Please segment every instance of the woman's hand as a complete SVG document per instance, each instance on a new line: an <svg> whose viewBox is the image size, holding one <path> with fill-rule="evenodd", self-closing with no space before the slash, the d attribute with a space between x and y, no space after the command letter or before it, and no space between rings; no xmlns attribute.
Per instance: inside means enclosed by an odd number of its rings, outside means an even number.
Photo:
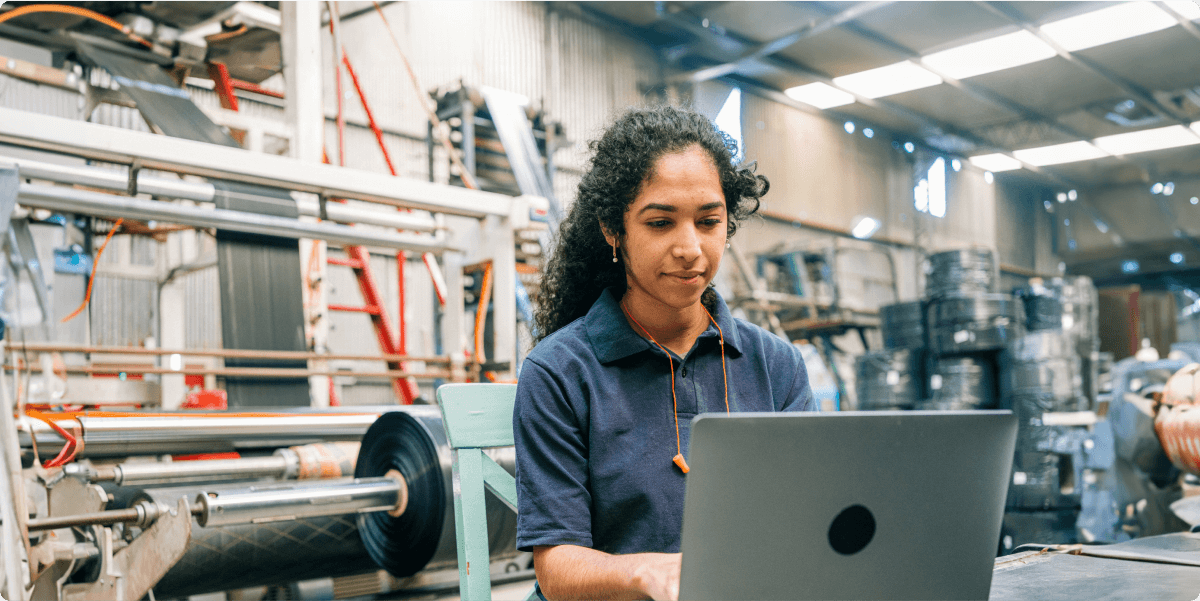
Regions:
<svg viewBox="0 0 1200 601"><path fill-rule="evenodd" d="M677 601L679 596L679 589L681 565L681 554L643 553L636 556L643 561L634 571L634 582L641 591L655 601Z"/></svg>

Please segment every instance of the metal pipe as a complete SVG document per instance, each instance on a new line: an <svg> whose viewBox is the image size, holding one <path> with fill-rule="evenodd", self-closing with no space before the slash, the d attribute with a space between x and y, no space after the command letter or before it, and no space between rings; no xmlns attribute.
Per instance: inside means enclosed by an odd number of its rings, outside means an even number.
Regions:
<svg viewBox="0 0 1200 601"><path fill-rule="evenodd" d="M210 414L198 416L106 417L79 416L75 418L83 430L84 444L79 454L79 458L191 453L228 452L251 448L280 448L329 441L358 441L378 416L374 414L324 414L253 416L234 414L216 417ZM42 454L57 452L64 443L63 438L41 420L30 420L30 426ZM21 431L19 435L21 448L32 448L29 431Z"/></svg>
<svg viewBox="0 0 1200 601"><path fill-rule="evenodd" d="M407 485L398 472L390 477L364 478L321 483L250 487L239 489L200 492L195 501L197 522L203 527L243 524L257 524L343 514L402 510L407 497Z"/></svg>
<svg viewBox="0 0 1200 601"><path fill-rule="evenodd" d="M108 510L90 513L66 515L29 520L29 531L53 530L63 528L99 525L110 525L120 523L133 523L141 527L147 527L153 523L163 511L163 507L151 502L141 502L134 506L123 509ZM191 511L196 512L198 508L193 507Z"/></svg>
<svg viewBox="0 0 1200 601"><path fill-rule="evenodd" d="M280 478L286 476L290 468L293 473L298 470L298 459L293 451L290 457L280 454L264 457L236 459L169 462L128 462L108 468L99 468L97 480L110 480L119 485L171 484L202 481L262 478Z"/></svg>
<svg viewBox="0 0 1200 601"><path fill-rule="evenodd" d="M450 378L452 374L445 370L428 370L420 372L393 370L378 372L361 372L337 370L313 370L300 368L203 368L183 367L179 369L151 366L141 367L128 365L116 366L80 366L68 365L61 369L68 373L101 374L108 375L119 373L235 376L253 378L276 378L320 376L343 376L367 379L423 378L427 379ZM3 370L16 371L16 367L12 365L4 365Z"/></svg>
<svg viewBox="0 0 1200 601"><path fill-rule="evenodd" d="M71 166L0 155L0 163L12 163L18 166L20 177L51 181L60 183L80 185L115 191L127 191L129 186L128 169L115 170L89 166ZM202 202L214 202L215 189L211 183L186 181L177 179L170 180L145 174L139 173L136 180L137 190L141 193Z"/></svg>
<svg viewBox="0 0 1200 601"><path fill-rule="evenodd" d="M451 358L443 356L417 356L397 354L363 355L335 354L326 354L302 351L281 351L230 349L151 349L140 347L94 346L66 345L62 344L33 342L22 342L9 345L8 349L18 352L94 353L162 356L176 354L191 356L306 360L307 359L396 362L403 361L416 361L428 363L447 364L451 363Z"/></svg>
<svg viewBox="0 0 1200 601"><path fill-rule="evenodd" d="M4 108L0 108L0 123L6 124L0 134L0 142L126 165L139 161L143 168L231 180L323 195L330 198L347 198L401 207L480 218L490 215L509 217L522 203L506 195L437 184L354 169L325 165L187 140Z"/></svg>
<svg viewBox="0 0 1200 601"><path fill-rule="evenodd" d="M87 166L68 166L0 155L0 163L16 163L21 178L29 178L90 187L117 192L127 192L129 183L128 169L118 170ZM418 232L432 232L438 229L435 221L431 216L387 210L372 210L340 203L328 203L325 217L329 220L345 224L367 224ZM215 202L215 189L212 183L165 178L139 173L137 177L137 192L155 196L208 203ZM303 197L295 199L301 216L321 217L319 202L310 198Z"/></svg>
<svg viewBox="0 0 1200 601"><path fill-rule="evenodd" d="M330 223L310 223L294 219L222 209L209 209L61 187L30 184L20 184L18 200L23 206L104 217L118 216L148 221L152 220L163 221L196 227L207 227L248 233L286 237L325 240L331 244L368 246L410 250L421 252L446 250L444 241L432 237L368 230Z"/></svg>

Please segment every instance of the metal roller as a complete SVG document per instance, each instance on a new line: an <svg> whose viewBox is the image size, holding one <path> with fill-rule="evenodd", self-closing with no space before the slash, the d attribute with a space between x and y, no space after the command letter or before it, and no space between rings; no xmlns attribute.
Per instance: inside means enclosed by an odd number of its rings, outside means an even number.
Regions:
<svg viewBox="0 0 1200 601"><path fill-rule="evenodd" d="M378 570L361 542L358 532L356 514L337 515L214 527L193 526L191 540L183 556L154 587L156 598L183 598L193 595L257 586L272 585L321 577L336 577ZM177 502L179 498L194 499L203 491L195 487L145 489L136 501L150 501L157 505Z"/></svg>
<svg viewBox="0 0 1200 601"><path fill-rule="evenodd" d="M884 346L888 349L920 349L926 347L925 305L923 301L914 301L888 305L880 308L881 324L880 328L884 339Z"/></svg>
<svg viewBox="0 0 1200 601"><path fill-rule="evenodd" d="M408 495L402 513L381 511L304 518L301 511L321 511L294 491L327 489L328 485L300 483L254 491L243 488L191 487L148 489L134 502L149 499L157 503L175 503L180 497L194 500L204 491L211 508L207 526L193 526L192 541L183 557L153 589L159 598L172 598L217 591L368 572L383 568L396 577L407 577L425 569L449 568L458 564L454 525L451 455L437 407L412 405L380 416L363 437L355 473L360 489L349 499L326 494L336 503L364 504L364 509L381 508L393 498L394 490L384 479L389 476L403 478ZM492 560L516 556L516 514L488 494L488 525ZM239 514L239 520L256 519L257 523L215 527L217 508L223 497L228 502L226 512ZM506 471L515 472L515 452L510 448L488 452ZM264 506L272 498L273 509Z"/></svg>
<svg viewBox="0 0 1200 601"><path fill-rule="evenodd" d="M328 413L263 415L237 413L193 415L182 413L177 416L95 417L84 414L74 418L56 420L68 430L73 429L66 424L74 420L82 430L85 443L79 454L80 458L225 452L251 448L277 448L331 441L357 441L376 419L377 414L332 414ZM57 452L63 445L64 439L41 420L28 420L37 440L39 451L44 455ZM32 449L28 431L21 431L20 439L21 448Z"/></svg>
<svg viewBox="0 0 1200 601"><path fill-rule="evenodd" d="M940 355L946 355L1002 349L1024 333L1024 317L1022 304L1010 295L1000 294L978 294L971 296L949 296L931 302L928 311L928 323L930 330L931 348Z"/></svg>
<svg viewBox="0 0 1200 601"><path fill-rule="evenodd" d="M920 403L918 408L929 410L968 410L992 408L996 406L995 379L995 368L991 359L987 357L967 356L963 357L944 357L937 360L935 372L930 378L931 399Z"/></svg>
<svg viewBox="0 0 1200 601"><path fill-rule="evenodd" d="M293 484L261 485L229 490L202 490L194 500L196 518L201 527L252 523L256 524L346 514L360 514L379 511L402 512L407 494L404 480L398 476L356 479L340 481Z"/></svg>
<svg viewBox="0 0 1200 601"><path fill-rule="evenodd" d="M958 294L985 294L993 292L996 284L996 264L993 253L987 249L964 249L937 253L929 256L929 271L926 283L926 296L932 299Z"/></svg>
<svg viewBox="0 0 1200 601"><path fill-rule="evenodd" d="M900 349L867 353L859 357L856 363L858 410L911 409L921 397L921 384L923 377L923 353L919 350Z"/></svg>

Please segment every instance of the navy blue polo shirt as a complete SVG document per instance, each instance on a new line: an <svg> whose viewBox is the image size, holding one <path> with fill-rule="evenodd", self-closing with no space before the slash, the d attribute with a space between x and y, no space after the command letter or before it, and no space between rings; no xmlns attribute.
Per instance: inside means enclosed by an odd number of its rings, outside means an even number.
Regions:
<svg viewBox="0 0 1200 601"><path fill-rule="evenodd" d="M671 461L677 452L675 422L672 415L671 378L675 377L680 442L687 457L691 421L698 413L726 411L718 330L710 324L684 358L673 354L674 375L662 350L635 332L628 323L611 288L594 303L588 313L540 342L525 360L519 380L514 417L519 507L516 545L527 552L535 546L571 544L611 553L679 552L686 476ZM720 296L713 316L724 332L730 411L793 411L816 410L802 356L796 347L761 328L731 316Z"/></svg>

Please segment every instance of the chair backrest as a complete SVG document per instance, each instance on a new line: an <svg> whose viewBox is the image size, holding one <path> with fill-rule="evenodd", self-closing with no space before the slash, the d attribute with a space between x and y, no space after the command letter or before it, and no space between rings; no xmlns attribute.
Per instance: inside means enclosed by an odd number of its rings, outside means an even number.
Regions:
<svg viewBox="0 0 1200 601"><path fill-rule="evenodd" d="M516 384L474 384L449 384L439 387L436 395L453 458L455 522L457 539L461 598L465 601L490 600L489 546L484 489L490 490L513 511L517 509L516 479L482 451L486 448L514 445L513 416L516 394ZM479 567L471 573L471 564ZM532 591L528 598L536 598Z"/></svg>
<svg viewBox="0 0 1200 601"><path fill-rule="evenodd" d="M512 446L514 442L512 423L516 394L516 384L446 384L437 389L437 398L451 448L484 448L504 446Z"/></svg>

